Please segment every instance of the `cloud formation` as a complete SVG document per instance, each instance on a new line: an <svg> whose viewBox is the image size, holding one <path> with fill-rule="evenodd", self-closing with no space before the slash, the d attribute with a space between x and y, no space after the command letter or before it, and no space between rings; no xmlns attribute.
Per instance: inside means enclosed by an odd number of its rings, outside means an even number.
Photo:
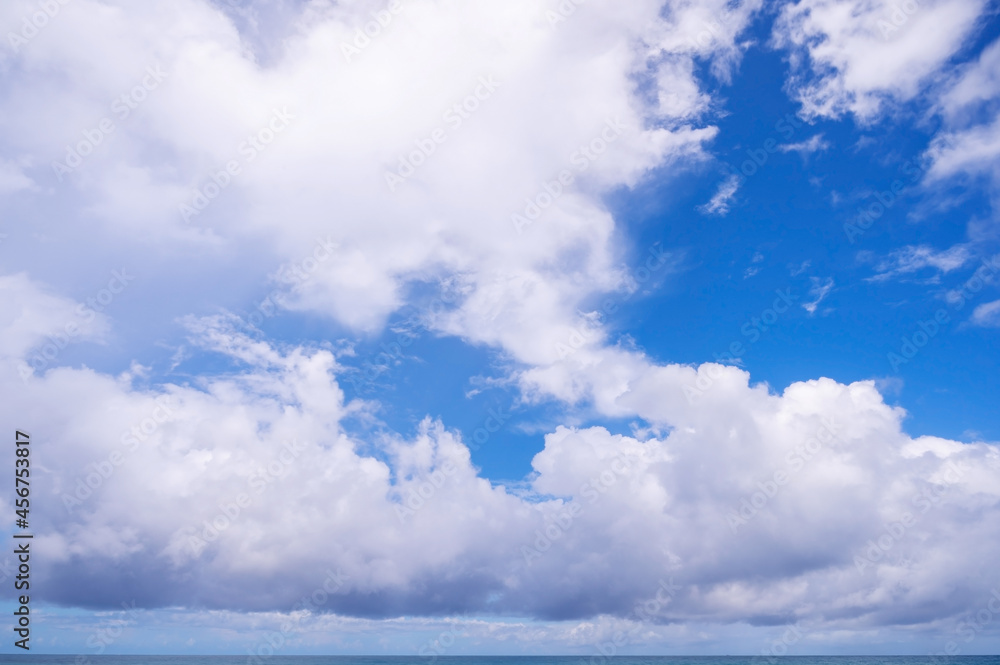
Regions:
<svg viewBox="0 0 1000 665"><path fill-rule="evenodd" d="M0 161L0 196L22 207L47 245L16 255L0 281L1 412L7 422L37 422L33 436L45 442L36 536L46 601L107 610L130 596L143 608L287 613L334 570L338 588L316 612L338 615L325 621L484 614L617 625L669 584L670 598L644 619L654 623L777 625L800 620L827 632L941 622L978 603L983 584L1000 584L996 570L1000 458L995 444L908 435L905 410L886 403L873 381L808 380L775 391L735 366L662 363L612 334L595 299L628 297L675 270L683 253L656 246L635 251L606 197L706 163L718 101L712 90L735 76L759 2L497 3L301 3L280 22L270 2L220 8L193 0L124 5L75 0L0 60L6 85L0 99L0 134L10 157ZM527 479L502 485L472 464L469 443L445 419L426 416L412 432L396 432L380 421L379 404L345 397L349 345L270 339L217 305L248 302L249 285L270 285L258 317L290 312L324 319L339 333L376 336L405 305L417 311L414 324L489 352L521 400L514 408L551 404L584 411L601 424L547 423ZM809 121L847 114L871 123L895 102L916 98L971 32L984 6L967 0L940 0L897 17L891 4L806 0L782 6L772 42L788 52L794 74L787 87ZM948 123L932 144L929 182L991 169L989 121L978 115L994 82L995 44L952 82L937 111ZM167 325L184 325L188 352L211 360L198 375L152 381L141 363L117 372L65 359L70 342L111 343L122 329L158 341ZM918 245L891 252L872 279L886 280L930 267L944 274L967 265L972 251ZM736 175L722 182L702 211L725 216L741 184ZM19 32L34 3L17 1L0 8L0 27ZM835 284L814 277L805 310L813 315ZM818 135L775 149L810 154L827 146ZM137 267L150 289L139 304L127 302ZM991 325L996 302L978 306L972 322Z"/></svg>
<svg viewBox="0 0 1000 665"><path fill-rule="evenodd" d="M802 103L805 118L837 117L848 112L864 123L875 121L888 106L912 99L922 92L932 76L962 47L965 39L974 29L987 5L977 0L952 0L896 2L891 1L863 2L859 0L801 0L783 5L773 33L774 45L788 49L795 74L787 83L791 96Z"/></svg>
<svg viewBox="0 0 1000 665"><path fill-rule="evenodd" d="M315 586L315 575L328 568L342 571L347 581L326 608L339 614L374 617L495 611L551 619L628 614L670 577L683 587L654 619L763 623L799 619L853 628L951 616L993 575L978 564L994 559L999 459L995 446L907 436L902 430L903 410L887 406L871 382L842 385L828 379L793 384L779 395L749 383L745 371L719 365L657 366L632 355L632 373L595 372L589 390L604 413L640 418L652 426L629 437L600 427L554 429L535 459L527 493L492 484L472 467L466 443L442 423L427 418L413 436L386 435L363 441L346 434L343 423L364 413L364 402L344 402L336 356L325 349L280 348L237 332L225 318L190 321L192 338L206 351L225 355L241 369L187 386L168 384L154 390L137 386L135 375L109 376L85 369L55 368L18 386L15 372L4 372L10 395L4 417L47 424L33 436L47 440L42 483L54 490L39 497L38 552L49 562L43 583L52 601L91 607L117 607L126 587L143 607L187 606L236 610L286 610Z"/></svg>

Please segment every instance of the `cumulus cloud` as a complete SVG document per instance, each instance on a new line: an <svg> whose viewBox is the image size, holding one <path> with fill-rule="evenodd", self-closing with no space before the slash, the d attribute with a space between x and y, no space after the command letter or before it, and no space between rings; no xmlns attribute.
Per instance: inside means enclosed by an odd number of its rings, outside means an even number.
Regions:
<svg viewBox="0 0 1000 665"><path fill-rule="evenodd" d="M611 349L594 353L594 372L576 372L601 413L642 418L660 433L626 436L598 427L553 429L533 464L527 492L493 485L473 468L465 442L442 423L427 418L411 436L370 434L364 441L346 433L344 423L367 408L361 402L346 402L337 382L338 358L323 349L280 348L234 331L225 317L191 321L192 339L206 351L225 355L239 365L232 373L203 378L195 387L167 384L153 390L86 369L59 368L27 380L2 406L5 418L40 423L33 435L47 442L39 483L53 490L38 497L36 537L49 601L95 607L116 607L126 592L144 607L184 606L259 611L286 610L315 588L322 571L339 570L344 583L322 609L344 615L376 617L490 611L559 620L609 614L627 618L668 579L680 589L652 618L656 623L683 620L771 622L776 615L856 627L945 617L960 611L985 581L973 563L996 558L997 447L905 435L902 409L887 406L871 382L843 385L827 379L794 384L776 395L732 366L657 366L634 354L613 358ZM912 609L905 619L899 615L899 593Z"/></svg>
<svg viewBox="0 0 1000 665"><path fill-rule="evenodd" d="M709 60L712 74L724 82L730 81L748 42L741 35L749 22L761 8L764 3L754 0L736 4L684 0L665 4L663 8L667 21L656 43L664 52L689 54L701 60Z"/></svg>
<svg viewBox="0 0 1000 665"><path fill-rule="evenodd" d="M977 0L939 0L935 2L907 2L847 0L800 0L783 6L773 32L773 43L789 50L794 71L788 85L789 93L802 104L802 114L807 118L836 117L848 112L863 122L871 122L894 103L909 101L922 92L930 79L964 43L987 5Z"/></svg>
<svg viewBox="0 0 1000 665"><path fill-rule="evenodd" d="M118 5L77 0L6 62L0 129L26 177L57 191L60 230L92 235L171 285L214 302L242 295L224 276L236 273L278 281L283 307L328 317L352 331L377 332L413 290L428 286L435 296L414 296L425 326L501 354L527 401L585 405L602 417L636 420L634 432L552 425L522 487L494 484L472 465L467 442L440 419L427 418L411 433L394 432L377 421L377 405L344 399L342 357L328 348L276 343L239 331L229 316L192 314L190 301L154 305L183 315L192 347L231 368L147 386L138 370L115 375L81 366L30 367L31 354L75 312L75 300L40 285L79 244L50 249L40 273L2 277L2 412L7 422L29 421L45 447L35 540L47 567L38 571L50 602L107 609L132 596L142 607L287 611L332 568L345 580L321 610L356 618L485 613L545 618L627 617L671 577L681 588L652 620L772 623L801 617L838 630L933 621L961 613L997 575L977 563L997 559L997 447L906 435L903 410L887 405L871 382L801 381L776 394L733 367L662 365L609 339L584 305L594 294L637 291L604 194L706 159L703 146L716 135L698 64L724 82L740 61L742 32L761 3L586 3L560 14L527 0L442 6L429 0L404 3L379 34L362 39L374 5L302 4L280 50L260 52L251 14L239 19L195 0ZM812 114L870 111L883 94L907 95L930 67L898 62L859 84L853 55L836 72L850 72L849 84L829 80L802 93ZM799 3L782 13L788 44L834 66L856 45L822 17L849 15L841 5ZM941 29L920 62L938 62L967 28L974 6L932 5L907 28L923 46L927 22ZM30 2L11 2L0 13L4 26L16 26ZM838 35L830 55L812 42L828 27ZM32 202L40 191L19 185L0 194ZM83 334L99 341L109 323L97 315ZM834 284L817 282L812 312ZM737 189L712 197L721 212ZM203 258L190 268L174 258Z"/></svg>
<svg viewBox="0 0 1000 665"><path fill-rule="evenodd" d="M284 50L258 59L253 26L195 0L104 12L87 0L62 7L57 18L15 56L20 65L7 73L4 131L14 150L34 156L28 175L60 188L71 219L83 210L106 245L125 248L165 276L172 272L146 238L220 261L235 249L242 269L260 276L276 265L301 262L317 237L330 239L330 256L282 301L291 309L321 313L356 331L378 332L412 287L455 285L455 310L427 316L427 324L469 340L500 345L523 362L547 361L548 338L567 329L581 301L593 293L613 291L621 281L622 248L601 197L613 188L634 186L654 168L681 167L705 159L703 146L718 130L707 122L708 99L696 72L696 59L712 59L721 75L735 66L742 48L737 41L759 2L662 5L652 0L621 7L599 2L553 12L533 2L482 3L443 10L436 1L404 3L373 37L361 30L377 7L309 4L287 25ZM197 278L216 301L229 299L232 286L201 271ZM38 73L44 65L70 73L76 84L64 87ZM689 27L714 19L711 39L690 42Z"/></svg>

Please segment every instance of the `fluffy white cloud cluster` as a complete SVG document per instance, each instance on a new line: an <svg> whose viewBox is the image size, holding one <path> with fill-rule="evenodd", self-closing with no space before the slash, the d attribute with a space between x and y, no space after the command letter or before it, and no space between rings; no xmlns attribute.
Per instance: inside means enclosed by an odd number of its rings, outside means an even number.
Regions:
<svg viewBox="0 0 1000 665"><path fill-rule="evenodd" d="M144 387L141 366L119 376L66 367L26 370L28 354L58 330L77 305L38 286L68 281L58 268L79 246L52 244L33 275L3 277L3 420L32 422L39 449L38 542L50 601L115 607L127 596L149 605L288 610L334 567L348 580L324 608L344 614L380 616L458 612L518 613L550 618L630 613L672 577L681 588L656 618L765 623L801 618L843 628L940 619L972 606L998 575L983 563L996 560L998 456L994 446L909 437L900 429L904 413L886 405L871 383L844 385L826 379L793 385L777 396L731 366L658 366L639 353L608 345L595 313L578 313L589 297L630 283L620 266L623 249L601 195L637 183L652 169L703 159L711 104L694 72L702 59L725 81L740 57L739 35L760 3L560 2L308 3L287 30L283 52L259 57L222 10L194 0L123 5L73 0L3 63L7 93L0 102L0 131L10 154L0 186L22 198L58 192L44 228L122 252L175 285L189 279L210 302L241 291L219 275L262 275L269 266L292 263L310 274L293 286L290 307L326 315L355 330L376 331L416 285L441 283L457 297L455 307L428 311L427 323L439 331L500 350L519 367L517 377L529 398L591 403L601 416L642 419L649 428L624 437L600 427L549 432L526 491L493 485L471 465L468 448L445 424L428 419L414 436L349 434L347 423L372 419L364 402L345 403L336 355L325 349L284 348L238 333L226 318L189 318L192 340L241 367L188 385ZM801 92L808 114L873 113L883 96L909 97L966 33L980 6L957 2L922 5L882 48L874 9L871 28L855 28L851 4L801 2L784 10L779 41L808 51L822 82ZM18 29L32 2L10 2L0 8L0 32ZM207 259L180 268L161 256ZM878 59L881 74L859 64L861 57ZM320 236L326 259L309 253Z"/></svg>
<svg viewBox="0 0 1000 665"><path fill-rule="evenodd" d="M612 188L633 185L651 169L682 160L703 159L702 144L716 133L703 119L709 103L694 72L694 59L707 57L724 77L739 58L735 40L758 3L678 3L664 19L659 1L566 3L500 2L454 5L428 0L393 3L309 3L284 39L284 51L263 66L255 61L251 45L220 10L196 0L120 7L83 0L66 5L33 39L8 58L2 132L22 171L5 178L57 189L70 217L79 218L105 246L125 249L167 276L162 244L154 250L145 244L151 237L215 261L236 260L256 275L263 265L300 261L316 237L331 237L337 248L305 284L296 285L290 307L323 312L355 330L376 331L403 302L407 285L448 281L461 293L461 311L431 322L449 333L503 346L522 361L548 360L552 337L561 335L578 302L590 292L613 290L620 281L621 248L600 197ZM5 4L0 26L14 28L34 7L28 1ZM232 288L205 277L210 293L228 294Z"/></svg>
<svg viewBox="0 0 1000 665"><path fill-rule="evenodd" d="M783 6L773 34L774 44L790 50L791 63L797 71L789 81L789 92L803 104L802 112L807 117L834 117L850 112L863 122L871 122L887 111L886 104L911 100L922 92L929 81L964 44L986 7L986 3L975 0L801 0Z"/></svg>
<svg viewBox="0 0 1000 665"><path fill-rule="evenodd" d="M127 594L142 604L286 611L315 589L328 570L342 571L345 582L323 609L362 616L492 611L561 619L607 614L634 618L636 604L654 599L661 582L679 585L653 619L764 623L796 619L846 627L925 621L952 615L976 602L985 585L1000 583L988 562L995 560L1000 457L995 446L910 437L901 431L902 410L887 406L870 381L845 386L827 379L795 384L779 395L749 384L746 372L717 365L656 367L634 356L635 375L619 375L619 384L592 388L604 411L643 418L653 429L624 437L598 427L577 430L561 427L546 436L526 492L493 485L478 474L459 435L428 419L411 439L389 434L360 439L346 433L344 423L367 416L364 402L344 403L335 355L322 349L279 348L236 332L225 318L189 320L193 341L238 363L239 371L205 378L196 386L140 387L140 369L114 378L86 369L58 368L21 382L15 370L21 358L5 354L3 420L35 422L37 480L36 537L50 601L116 607ZM5 306L19 295L5 288Z"/></svg>

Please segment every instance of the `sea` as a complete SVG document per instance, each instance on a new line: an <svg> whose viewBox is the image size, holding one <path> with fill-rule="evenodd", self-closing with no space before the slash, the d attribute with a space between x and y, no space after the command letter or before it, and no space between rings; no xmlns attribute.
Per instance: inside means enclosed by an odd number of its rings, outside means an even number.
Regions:
<svg viewBox="0 0 1000 665"><path fill-rule="evenodd" d="M110 655L100 656L0 654L0 665L1000 665L1000 656L769 656L618 656L607 658L600 656L441 656L436 658L420 656L266 656L261 658L249 656L220 656Z"/></svg>

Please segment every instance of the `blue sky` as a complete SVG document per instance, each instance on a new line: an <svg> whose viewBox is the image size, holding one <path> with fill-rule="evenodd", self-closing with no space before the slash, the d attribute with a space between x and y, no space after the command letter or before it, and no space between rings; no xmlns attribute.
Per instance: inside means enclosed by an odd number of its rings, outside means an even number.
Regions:
<svg viewBox="0 0 1000 665"><path fill-rule="evenodd" d="M0 158L3 423L32 432L36 561L34 649L57 653L258 653L276 639L281 653L514 653L596 654L620 633L616 654L934 653L955 641L963 654L997 652L1000 609L997 419L1000 240L998 229L1000 23L993 5L975 0L739 2L328 2L17 2L0 8ZM15 532L11 490L3 498L5 532ZM3 601L14 601L6 568Z"/></svg>

